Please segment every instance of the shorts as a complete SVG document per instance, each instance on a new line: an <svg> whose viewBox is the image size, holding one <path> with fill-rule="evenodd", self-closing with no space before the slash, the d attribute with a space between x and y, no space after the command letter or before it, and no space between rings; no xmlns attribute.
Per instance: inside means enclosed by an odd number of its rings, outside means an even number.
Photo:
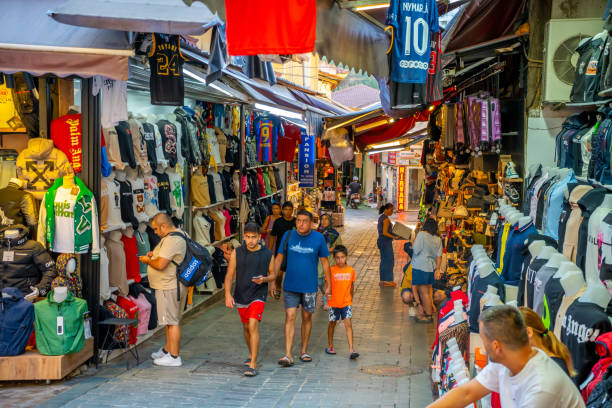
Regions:
<svg viewBox="0 0 612 408"><path fill-rule="evenodd" d="M337 308L331 307L329 310L329 321L332 322L352 318L352 305L348 305L342 308Z"/></svg>
<svg viewBox="0 0 612 408"><path fill-rule="evenodd" d="M248 323L250 318L254 318L261 322L264 309L266 303L262 301L252 301L249 305L245 306L239 306L237 307L239 315L243 324Z"/></svg>
<svg viewBox="0 0 612 408"><path fill-rule="evenodd" d="M434 282L434 273L432 272L427 272L417 269L416 270L413 266L412 273L412 285L432 285Z"/></svg>
<svg viewBox="0 0 612 408"><path fill-rule="evenodd" d="M158 325L163 326L170 325L175 326L179 325L183 310L184 310L188 293L188 288L182 284L180 284L180 302L177 298L177 289L168 289L164 290L156 289L155 292L156 303L158 318Z"/></svg>
<svg viewBox="0 0 612 408"><path fill-rule="evenodd" d="M296 308L301 304L305 311L311 314L315 312L316 298L317 292L311 293L302 293L283 290L283 294L285 309Z"/></svg>

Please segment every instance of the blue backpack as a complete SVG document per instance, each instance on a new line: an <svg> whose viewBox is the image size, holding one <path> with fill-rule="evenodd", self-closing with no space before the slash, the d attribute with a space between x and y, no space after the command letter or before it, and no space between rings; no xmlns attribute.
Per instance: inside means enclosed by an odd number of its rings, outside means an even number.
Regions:
<svg viewBox="0 0 612 408"><path fill-rule="evenodd" d="M173 232L169 236L178 236L184 239L186 243L186 251L183 261L179 264L173 261L176 266L177 272L177 300L180 300L180 282L187 287L199 286L212 277L211 273L213 262L209 252L206 248L189 238L185 233Z"/></svg>

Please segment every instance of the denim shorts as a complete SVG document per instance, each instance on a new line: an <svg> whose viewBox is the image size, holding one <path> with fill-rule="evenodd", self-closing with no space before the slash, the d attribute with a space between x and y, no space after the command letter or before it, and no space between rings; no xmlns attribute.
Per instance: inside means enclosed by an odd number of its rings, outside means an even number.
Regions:
<svg viewBox="0 0 612 408"><path fill-rule="evenodd" d="M333 307L329 309L329 322L343 320L348 318L348 319L352 318L352 305L348 305L342 308L333 308Z"/></svg>
<svg viewBox="0 0 612 408"><path fill-rule="evenodd" d="M316 298L317 292L311 293L302 293L283 290L283 297L284 301L285 309L296 308L301 305L305 311L311 314L315 312Z"/></svg>

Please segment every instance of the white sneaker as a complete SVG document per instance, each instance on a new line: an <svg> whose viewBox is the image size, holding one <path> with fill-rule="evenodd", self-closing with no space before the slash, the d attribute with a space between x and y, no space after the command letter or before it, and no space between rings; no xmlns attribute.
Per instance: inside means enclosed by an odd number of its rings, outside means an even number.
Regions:
<svg viewBox="0 0 612 408"><path fill-rule="evenodd" d="M178 367L182 366L182 361L180 355L176 358L172 357L170 354L166 354L162 357L154 360L153 363L154 365L170 367Z"/></svg>
<svg viewBox="0 0 612 408"><path fill-rule="evenodd" d="M151 356L152 360L155 360L160 358L167 354L167 353L164 352L163 347L159 347L161 348L156 352L152 353Z"/></svg>

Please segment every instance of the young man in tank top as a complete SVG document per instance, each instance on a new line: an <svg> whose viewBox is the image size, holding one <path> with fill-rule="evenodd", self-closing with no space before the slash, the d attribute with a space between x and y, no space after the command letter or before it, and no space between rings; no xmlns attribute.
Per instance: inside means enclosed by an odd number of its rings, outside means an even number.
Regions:
<svg viewBox="0 0 612 408"><path fill-rule="evenodd" d="M245 376L253 377L257 375L257 359L260 340L259 329L268 290L268 282L272 282L276 277L273 266L273 255L272 251L260 243L260 230L258 225L254 223L247 223L244 228L244 244L233 251L231 255L224 284L225 292L225 303L228 308L237 308L243 325L245 340L251 356L243 362L248 367L244 373ZM236 282L233 297L230 290L235 276Z"/></svg>

